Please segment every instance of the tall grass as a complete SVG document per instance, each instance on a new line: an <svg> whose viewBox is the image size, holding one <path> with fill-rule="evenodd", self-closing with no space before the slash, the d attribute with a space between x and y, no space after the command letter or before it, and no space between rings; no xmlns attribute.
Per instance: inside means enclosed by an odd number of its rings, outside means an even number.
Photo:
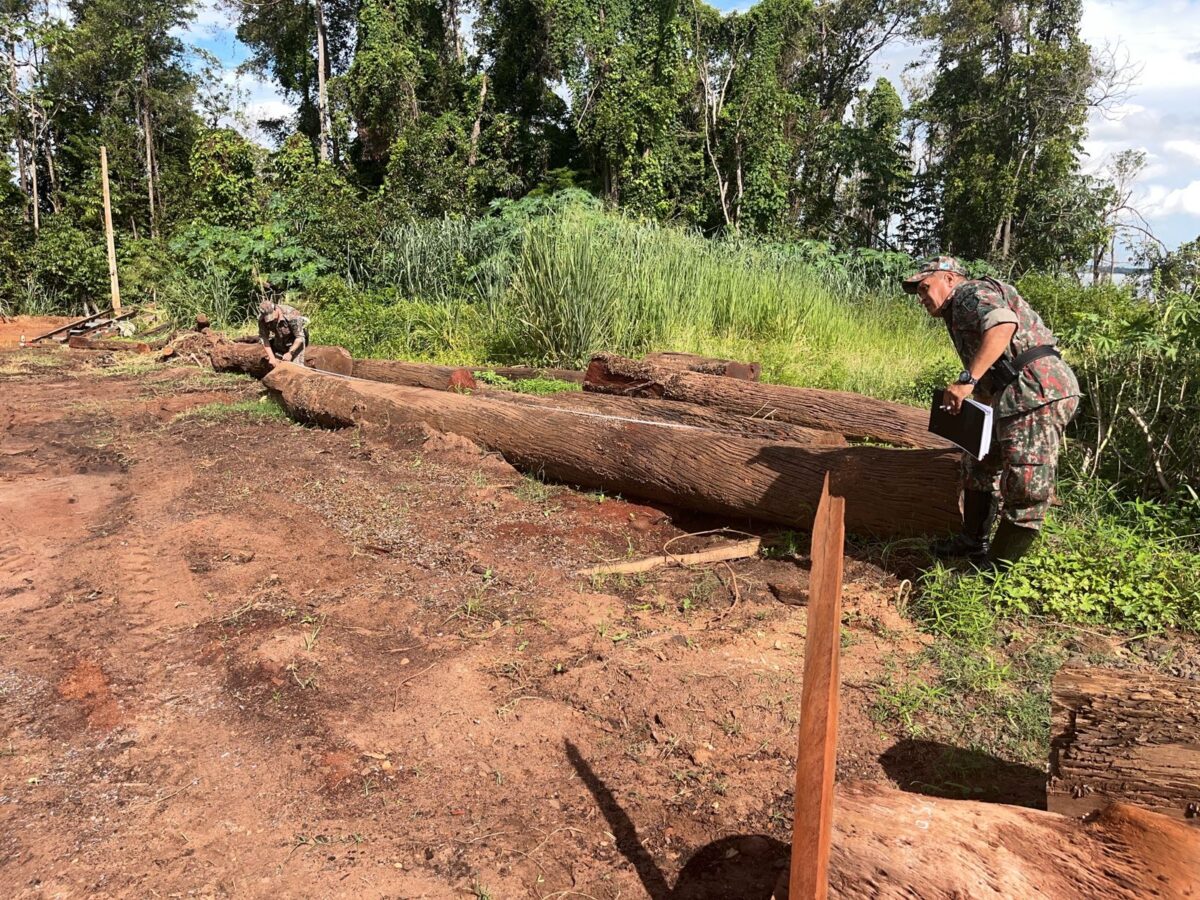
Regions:
<svg viewBox="0 0 1200 900"><path fill-rule="evenodd" d="M599 349L637 356L649 350L668 349L759 360L771 381L857 391L891 399L917 399L919 387L953 365L949 343L918 307L891 291L873 290L848 275L826 272L782 248L742 241L714 241L672 228L646 224L584 206L565 206L522 221L406 224L385 230L372 250L351 265L352 282L329 280L314 292L313 339L344 344L356 355L401 355L431 358L578 366Z"/></svg>

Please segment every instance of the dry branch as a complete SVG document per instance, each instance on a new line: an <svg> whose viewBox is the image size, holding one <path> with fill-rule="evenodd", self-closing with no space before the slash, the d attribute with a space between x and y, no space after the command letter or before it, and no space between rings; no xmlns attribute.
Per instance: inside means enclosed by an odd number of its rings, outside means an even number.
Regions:
<svg viewBox="0 0 1200 900"><path fill-rule="evenodd" d="M586 577L613 574L633 574L646 572L671 565L688 566L748 558L757 555L761 547L761 538L754 538L692 553L680 554L663 554L617 563L602 565L580 570L575 574Z"/></svg>

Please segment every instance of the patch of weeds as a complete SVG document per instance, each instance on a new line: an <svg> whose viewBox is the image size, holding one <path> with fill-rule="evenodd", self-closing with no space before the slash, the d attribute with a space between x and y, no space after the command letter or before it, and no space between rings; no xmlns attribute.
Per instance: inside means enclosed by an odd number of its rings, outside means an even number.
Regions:
<svg viewBox="0 0 1200 900"><path fill-rule="evenodd" d="M161 367L154 354L131 354L115 359L107 365L91 364L78 371L70 374L77 377L85 375L99 377L132 377L144 375Z"/></svg>
<svg viewBox="0 0 1200 900"><path fill-rule="evenodd" d="M533 475L526 475L514 489L514 493L518 498L527 502L545 504L556 494L561 490L561 486L548 484Z"/></svg>
<svg viewBox="0 0 1200 900"><path fill-rule="evenodd" d="M176 415L172 420L174 422L192 420L212 423L225 421L236 418L248 418L255 421L290 421L286 410L270 395L265 395L255 400L242 400L231 402L216 402L191 408Z"/></svg>
<svg viewBox="0 0 1200 900"><path fill-rule="evenodd" d="M549 395L566 392L576 392L582 390L582 384L549 377L539 376L523 379L513 379L497 373L488 371L475 372L476 380L492 387L515 392L536 395Z"/></svg>
<svg viewBox="0 0 1200 900"><path fill-rule="evenodd" d="M476 900L493 900L493 896L489 889L480 882L475 880L471 888L472 893Z"/></svg>
<svg viewBox="0 0 1200 900"><path fill-rule="evenodd" d="M679 602L679 610L686 613L698 607L711 603L723 587L719 579L710 571L704 571L692 585L685 596Z"/></svg>
<svg viewBox="0 0 1200 900"><path fill-rule="evenodd" d="M811 536L791 530L785 530L775 534L769 544L765 542L760 552L764 559L789 560L808 553L811 545Z"/></svg>
<svg viewBox="0 0 1200 900"><path fill-rule="evenodd" d="M18 376L32 373L37 370L45 370L65 366L70 360L69 354L59 349L26 349L7 352L0 354L0 376Z"/></svg>

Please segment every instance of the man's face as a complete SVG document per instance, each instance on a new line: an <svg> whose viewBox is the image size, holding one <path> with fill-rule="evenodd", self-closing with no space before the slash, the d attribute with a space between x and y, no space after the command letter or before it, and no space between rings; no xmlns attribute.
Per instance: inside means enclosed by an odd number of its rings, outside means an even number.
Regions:
<svg viewBox="0 0 1200 900"><path fill-rule="evenodd" d="M939 317L942 312L958 281L958 277L950 272L936 272L923 279L917 286L917 296L929 315L933 317Z"/></svg>

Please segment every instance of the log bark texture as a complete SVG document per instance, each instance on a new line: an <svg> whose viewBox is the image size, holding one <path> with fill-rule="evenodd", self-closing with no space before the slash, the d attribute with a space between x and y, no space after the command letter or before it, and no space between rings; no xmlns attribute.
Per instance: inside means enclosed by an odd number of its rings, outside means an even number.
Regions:
<svg viewBox="0 0 1200 900"><path fill-rule="evenodd" d="M499 453L512 465L568 483L600 488L714 514L753 518L800 528L810 527L827 471L833 488L847 498L847 529L863 535L894 536L951 532L960 527L957 486L958 454L939 451L899 451L876 447L816 448L726 434L675 424L638 421L565 409L530 408L486 395L471 396L332 377L290 364L280 364L263 379L295 417L324 425L374 424L381 427L424 424L444 432L458 434Z"/></svg>
<svg viewBox="0 0 1200 900"><path fill-rule="evenodd" d="M465 368L412 363L399 361L356 359L353 363L352 375L357 378L397 385L427 388L440 391L453 390L470 390L478 387L470 369Z"/></svg>
<svg viewBox="0 0 1200 900"><path fill-rule="evenodd" d="M1081 815L1117 799L1200 826L1200 681L1137 672L1067 665L1056 675L1052 687L1052 730L1048 809L1070 815ZM1195 864L1200 871L1200 855Z"/></svg>
<svg viewBox="0 0 1200 900"><path fill-rule="evenodd" d="M787 441L809 446L846 447L848 443L842 435L782 422L724 414L695 404L568 391L546 396L527 395L501 390L486 391L489 397L525 406L541 408L558 408L591 412L596 414L677 424L768 440Z"/></svg>
<svg viewBox="0 0 1200 900"><path fill-rule="evenodd" d="M761 380L761 364L754 362L742 362L701 356L687 353L665 351L647 354L642 359L647 364L678 371L687 371L720 376L755 382Z"/></svg>
<svg viewBox="0 0 1200 900"><path fill-rule="evenodd" d="M997 804L939 799L898 791L876 784L853 782L839 786L835 800L833 845L830 869L830 896L844 898L920 898L924 900L1033 900L1140 900L1146 898L1200 898L1200 833L1177 821L1126 804L1113 804L1087 822L1043 811Z"/></svg>
<svg viewBox="0 0 1200 900"><path fill-rule="evenodd" d="M262 379L270 370L266 351L261 343L244 343L232 342L215 337L210 330L200 336L209 339L209 353L212 365L216 371L229 372L240 372Z"/></svg>
<svg viewBox="0 0 1200 900"><path fill-rule="evenodd" d="M876 441L920 449L950 449L953 445L927 431L928 415L921 410L852 393L761 384L691 372L679 372L609 354L600 354L592 359L585 376L584 389L591 392L658 398L694 403L737 415L774 419L808 427L833 431L852 439Z"/></svg>
<svg viewBox="0 0 1200 900"><path fill-rule="evenodd" d="M343 347L331 345L313 345L305 348L304 361L306 366L318 370L346 376L352 375L353 365L353 360L349 352Z"/></svg>

